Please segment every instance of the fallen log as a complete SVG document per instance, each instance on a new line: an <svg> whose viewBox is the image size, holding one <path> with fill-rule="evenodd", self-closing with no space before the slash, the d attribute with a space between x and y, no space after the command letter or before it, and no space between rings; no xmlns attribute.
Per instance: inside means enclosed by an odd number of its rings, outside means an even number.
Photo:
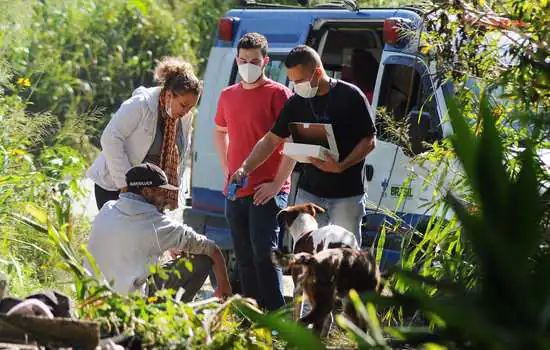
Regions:
<svg viewBox="0 0 550 350"><path fill-rule="evenodd" d="M0 343L27 344L35 343L52 347L75 348L87 350L92 350L96 348L99 343L99 323L62 318L51 318L29 316L13 315L0 315Z"/></svg>

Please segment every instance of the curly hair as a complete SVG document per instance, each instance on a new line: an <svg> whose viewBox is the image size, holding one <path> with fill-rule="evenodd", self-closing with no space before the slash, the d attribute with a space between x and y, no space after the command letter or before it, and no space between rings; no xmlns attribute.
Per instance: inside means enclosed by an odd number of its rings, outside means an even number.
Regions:
<svg viewBox="0 0 550 350"><path fill-rule="evenodd" d="M178 57L163 57L155 68L154 75L154 79L163 86L163 90L168 90L177 95L184 93L193 93L197 95L200 95L202 91L202 81L197 77L191 64L184 60Z"/></svg>

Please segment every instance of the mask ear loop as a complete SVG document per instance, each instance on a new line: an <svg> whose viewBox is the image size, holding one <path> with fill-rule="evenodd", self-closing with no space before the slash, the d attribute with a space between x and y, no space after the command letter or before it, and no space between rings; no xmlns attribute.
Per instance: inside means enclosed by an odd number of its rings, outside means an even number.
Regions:
<svg viewBox="0 0 550 350"><path fill-rule="evenodd" d="M310 87L312 87L311 83L315 75L319 68L317 66L314 70L313 74L310 80L309 79ZM319 85L320 79L320 75L317 82L317 88Z"/></svg>

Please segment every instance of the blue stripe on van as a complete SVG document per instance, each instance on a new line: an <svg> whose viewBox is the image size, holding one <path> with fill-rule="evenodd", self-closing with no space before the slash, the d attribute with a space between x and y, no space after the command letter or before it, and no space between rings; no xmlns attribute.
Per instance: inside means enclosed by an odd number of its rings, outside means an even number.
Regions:
<svg viewBox="0 0 550 350"><path fill-rule="evenodd" d="M193 209L218 214L224 214L225 202L225 198L222 191L198 187L192 187L192 205ZM367 220L367 227L369 228L380 227L384 220L393 225L396 221L380 212L377 213L373 210L367 210L366 216ZM429 220L430 216L419 214L399 212L396 214L402 219L404 224L414 227L422 220Z"/></svg>
<svg viewBox="0 0 550 350"><path fill-rule="evenodd" d="M395 225L396 220L380 212L377 213L373 210L367 210L366 215L366 224L367 228L376 231L385 221L390 225ZM396 214L402 221L402 225L414 227L421 221L430 219L429 215L410 213L398 212Z"/></svg>
<svg viewBox="0 0 550 350"><path fill-rule="evenodd" d="M232 250L233 246L232 237L229 228L223 228L206 225L205 230L205 236L209 239L215 242L217 246L221 249L226 250Z"/></svg>
<svg viewBox="0 0 550 350"><path fill-rule="evenodd" d="M214 190L198 187L192 187L192 205L193 209L201 210L209 212L213 212L219 214L224 214L225 202L225 198L222 191Z"/></svg>

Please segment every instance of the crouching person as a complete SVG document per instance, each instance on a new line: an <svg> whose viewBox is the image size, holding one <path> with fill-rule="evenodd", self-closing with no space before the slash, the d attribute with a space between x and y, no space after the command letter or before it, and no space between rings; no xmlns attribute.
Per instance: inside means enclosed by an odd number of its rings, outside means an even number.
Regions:
<svg viewBox="0 0 550 350"><path fill-rule="evenodd" d="M114 291L124 294L140 291L150 295L155 291L162 288L185 289L181 301L186 302L191 301L203 284L212 266L218 283L215 295L219 297L226 297L232 294L223 256L219 248L204 236L196 233L193 229L174 220L163 213L162 209L164 201L162 189L178 190L178 188L169 184L165 173L156 165L146 163L131 168L126 174L127 192L120 194L119 200L106 202L93 222L91 234L87 248L94 260L99 271L107 281L112 282ZM193 254L191 271L180 261L171 261L168 265L178 270L178 273L169 272L169 279L162 279L157 275L149 276L150 266L156 263L165 251ZM85 260L84 265L92 273L93 269L89 261Z"/></svg>

